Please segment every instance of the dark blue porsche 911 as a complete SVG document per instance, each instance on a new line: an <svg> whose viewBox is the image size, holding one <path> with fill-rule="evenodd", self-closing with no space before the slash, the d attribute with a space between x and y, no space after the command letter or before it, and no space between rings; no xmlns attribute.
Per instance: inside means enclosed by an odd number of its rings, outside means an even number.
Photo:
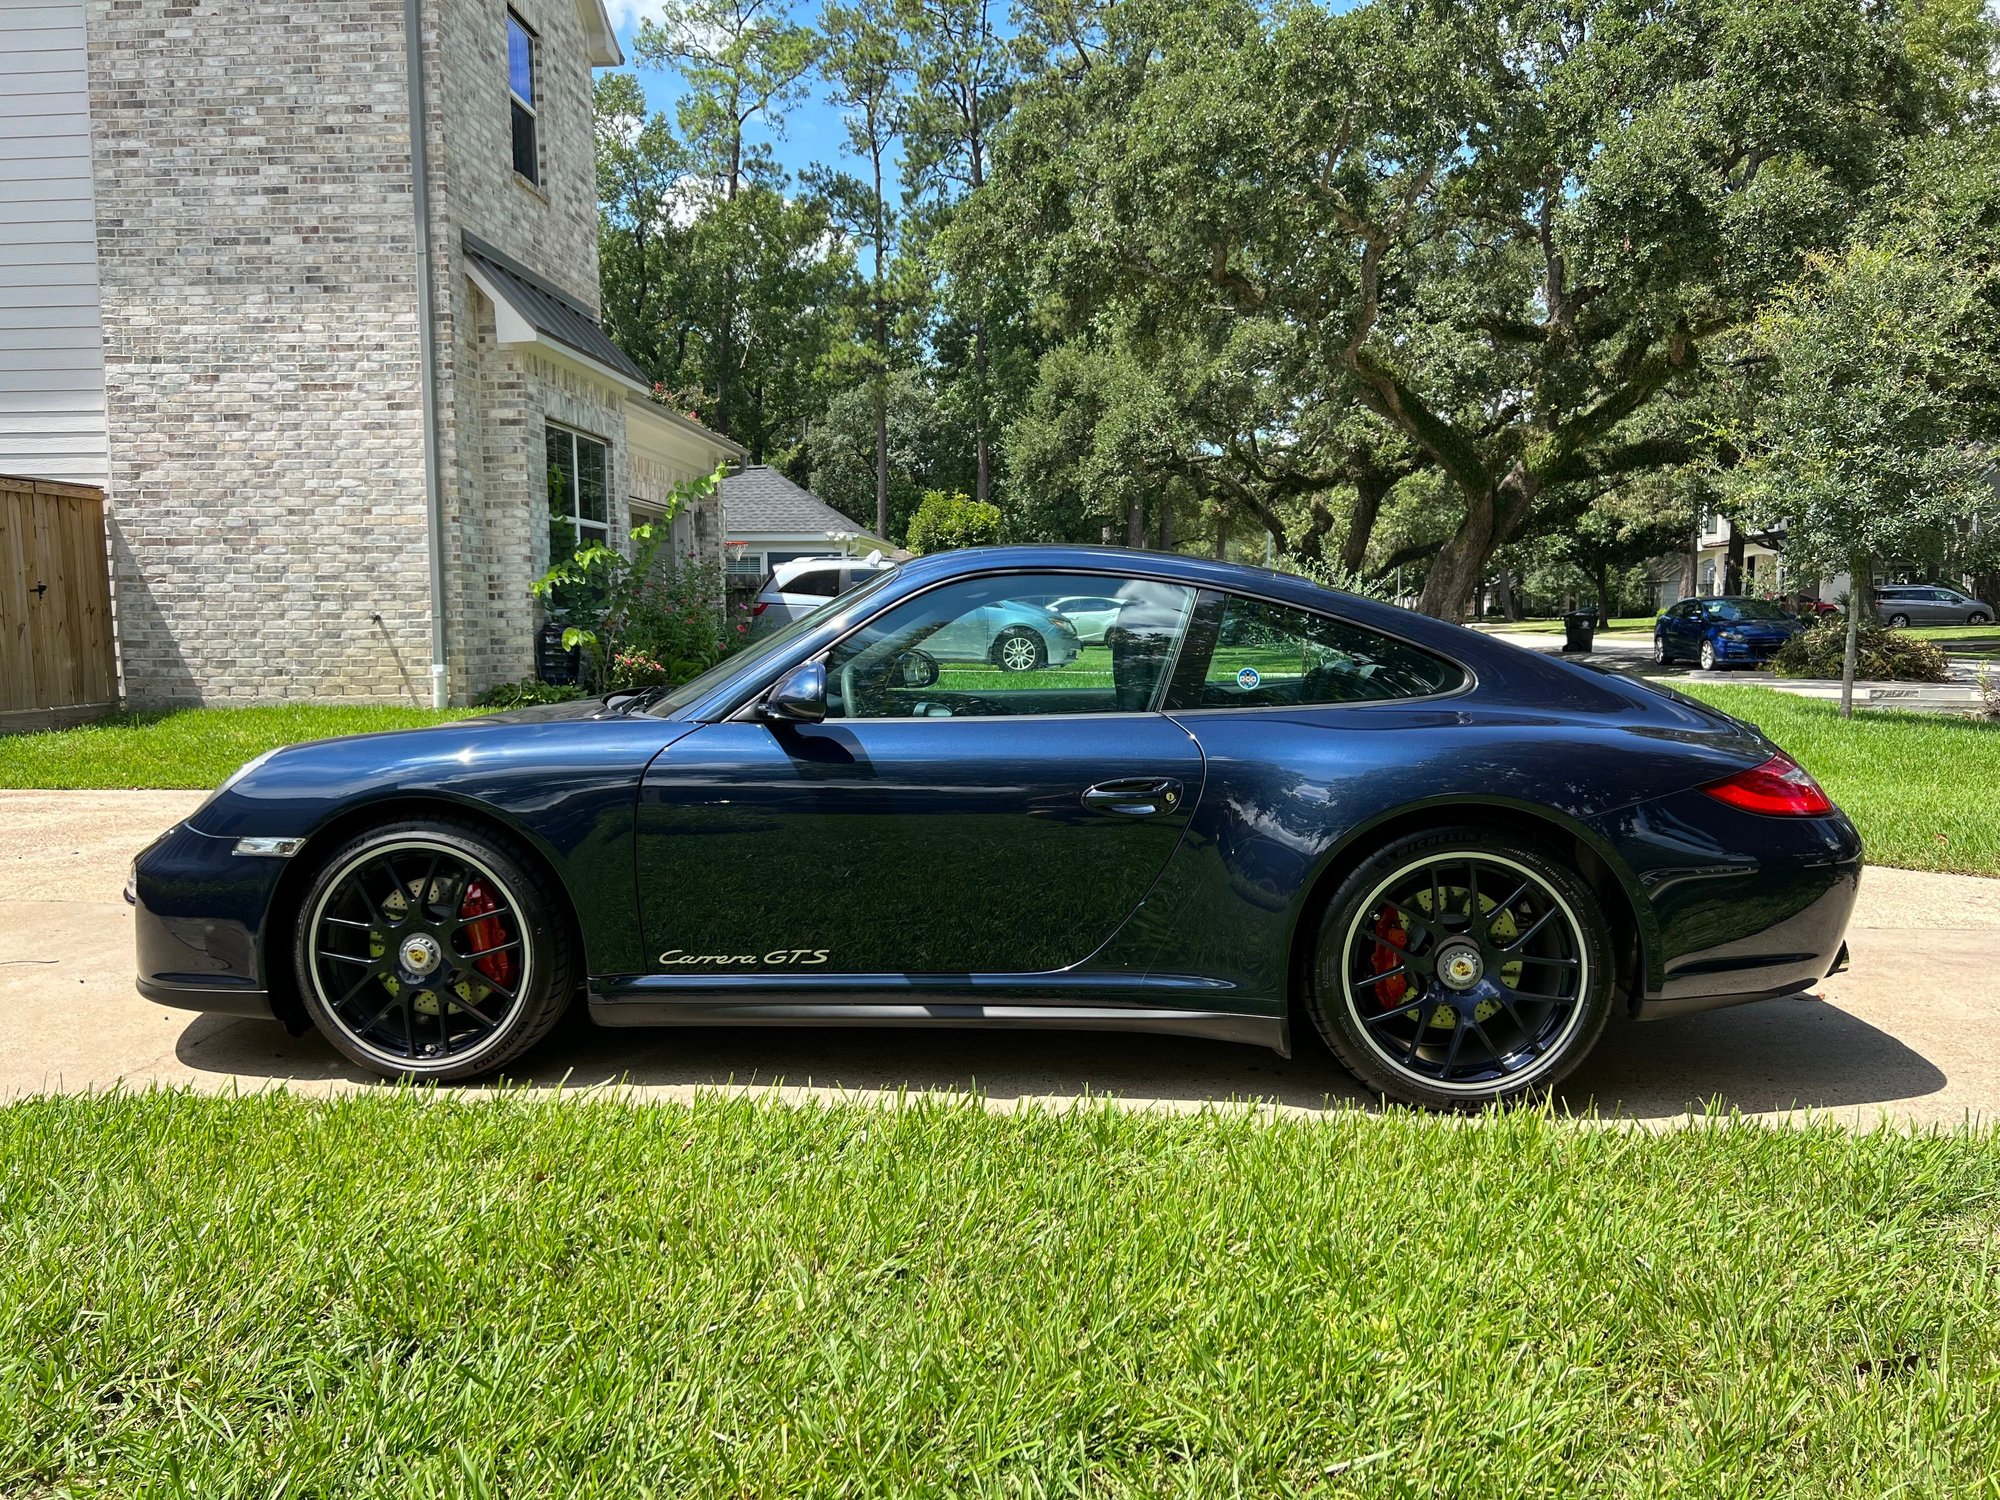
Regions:
<svg viewBox="0 0 2000 1500"><path fill-rule="evenodd" d="M387 1075L453 1081L502 1070L536 1045L580 994L598 1024L1004 1026L1164 1032L1289 1049L1307 1027L1373 1092L1426 1106L1463 1107L1548 1089L1585 1057L1615 1009L1643 1019L1797 992L1839 967L1862 856L1857 833L1809 776L1753 728L1683 697L1273 572L1135 551L1021 547L932 555L878 576L682 687L281 749L251 762L137 860L139 989L157 1002L315 1026L353 1062ZM1079 596L1117 602L1100 640L1031 669L926 648L995 606L1050 611Z"/></svg>

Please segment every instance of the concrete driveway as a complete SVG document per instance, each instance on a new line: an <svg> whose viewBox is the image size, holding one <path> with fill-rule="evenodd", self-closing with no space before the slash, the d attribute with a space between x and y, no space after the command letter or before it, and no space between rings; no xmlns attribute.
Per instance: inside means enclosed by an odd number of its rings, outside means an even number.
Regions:
<svg viewBox="0 0 2000 1500"><path fill-rule="evenodd" d="M1565 1107L1671 1121L1708 1104L1761 1116L1815 1110L1864 1126L1884 1119L1926 1125L2000 1113L2000 881L1871 868L1850 938L1854 966L1813 995L1641 1026L1618 1020L1561 1100ZM253 1089L280 1083L311 1093L377 1085L314 1037L292 1039L277 1025L163 1010L133 991L130 917L120 895L129 858L159 830L191 812L200 794L152 792L0 792L0 1011L8 1038L0 1053L0 1099L28 1092L168 1084ZM599 1031L578 1020L532 1058L534 1087L622 1085L640 1097L685 1098L702 1089L887 1096L902 1090L981 1091L998 1104L1102 1094L1173 1109L1244 1100L1307 1112L1358 1100L1359 1092L1311 1045L1290 1062L1258 1049L1169 1038L876 1031Z"/></svg>

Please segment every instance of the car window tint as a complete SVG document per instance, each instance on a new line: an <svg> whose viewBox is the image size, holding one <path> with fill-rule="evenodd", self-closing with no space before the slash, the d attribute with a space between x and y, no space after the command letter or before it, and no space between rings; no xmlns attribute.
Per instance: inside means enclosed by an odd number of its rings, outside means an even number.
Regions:
<svg viewBox="0 0 2000 1500"><path fill-rule="evenodd" d="M838 569L833 568L804 570L782 585L782 592L788 594L830 598L840 593Z"/></svg>
<svg viewBox="0 0 2000 1500"><path fill-rule="evenodd" d="M1184 634L1195 594L1189 587L1150 580L1087 579L1107 589L1107 605L1119 613L1102 642L1083 643L1074 624L1050 612L1046 601L1066 597L1078 580L1061 575L997 574L957 580L895 604L830 650L827 656L828 718L950 718L1040 714L1086 714L1146 711L1154 707L1164 673Z"/></svg>
<svg viewBox="0 0 2000 1500"><path fill-rule="evenodd" d="M1191 703L1175 702L1178 707L1258 707L1350 703L1433 695L1462 686L1465 672L1453 663L1383 634L1351 622L1267 602L1231 596L1223 605L1214 649Z"/></svg>

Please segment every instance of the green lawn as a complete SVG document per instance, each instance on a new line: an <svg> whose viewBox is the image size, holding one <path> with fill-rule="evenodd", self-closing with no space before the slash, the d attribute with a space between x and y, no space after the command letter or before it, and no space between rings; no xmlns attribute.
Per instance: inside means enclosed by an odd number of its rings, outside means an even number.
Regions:
<svg viewBox="0 0 2000 1500"><path fill-rule="evenodd" d="M1355 1111L1304 1123L1109 1111L997 1115L969 1105L786 1107L712 1098L687 1107L510 1098L464 1101L387 1090L331 1102L164 1094L31 1100L0 1110L0 1493L231 1496L1352 1495L1989 1495L2000 1460L2000 1142L1992 1134L1907 1135L1719 1125L1676 1132L1579 1128L1530 1113L1466 1123Z"/></svg>
<svg viewBox="0 0 2000 1500"><path fill-rule="evenodd" d="M36 734L0 736L0 788L103 788L204 789L215 786L245 761L273 747L322 737L423 726L467 715L472 709L434 710L394 707L349 707L303 704L265 707L188 709L164 713L122 714L84 726Z"/></svg>
<svg viewBox="0 0 2000 1500"><path fill-rule="evenodd" d="M1853 819L1865 840L1869 862L1911 868L2000 876L2000 724L1950 715L1864 710L1843 722L1834 703L1790 695L1760 687L1698 683L1676 679L1671 686L1754 723L1806 766Z"/></svg>

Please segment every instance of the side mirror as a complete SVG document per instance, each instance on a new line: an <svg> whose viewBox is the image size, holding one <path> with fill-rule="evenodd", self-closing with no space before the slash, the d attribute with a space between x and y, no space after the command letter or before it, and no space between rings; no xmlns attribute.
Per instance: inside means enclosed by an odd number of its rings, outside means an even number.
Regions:
<svg viewBox="0 0 2000 1500"><path fill-rule="evenodd" d="M897 685L904 688L926 688L936 683L940 675L940 669L936 659L926 652L913 648L901 654L897 659L895 666Z"/></svg>
<svg viewBox="0 0 2000 1500"><path fill-rule="evenodd" d="M776 683L767 696L760 715L769 720L816 723L825 718L827 708L825 666L818 662L811 662L795 668Z"/></svg>

